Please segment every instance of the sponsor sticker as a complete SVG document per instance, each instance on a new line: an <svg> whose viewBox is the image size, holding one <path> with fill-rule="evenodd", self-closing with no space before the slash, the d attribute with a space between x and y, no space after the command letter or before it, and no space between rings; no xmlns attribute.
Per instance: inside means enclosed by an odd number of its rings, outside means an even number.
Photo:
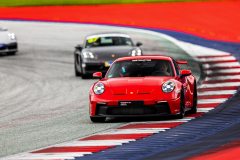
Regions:
<svg viewBox="0 0 240 160"><path fill-rule="evenodd" d="M111 66L113 62L105 62L105 67L110 67Z"/></svg>
<svg viewBox="0 0 240 160"><path fill-rule="evenodd" d="M131 61L134 61L132 62L137 61L151 61L151 59L136 59Z"/></svg>

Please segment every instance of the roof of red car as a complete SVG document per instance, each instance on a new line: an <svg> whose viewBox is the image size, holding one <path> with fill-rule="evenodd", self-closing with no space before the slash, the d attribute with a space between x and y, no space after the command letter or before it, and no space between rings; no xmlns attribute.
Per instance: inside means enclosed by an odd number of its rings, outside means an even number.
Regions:
<svg viewBox="0 0 240 160"><path fill-rule="evenodd" d="M168 60L172 58L168 56L156 55L143 55L141 56L134 56L122 57L115 60L118 61L129 60L138 59L157 59Z"/></svg>

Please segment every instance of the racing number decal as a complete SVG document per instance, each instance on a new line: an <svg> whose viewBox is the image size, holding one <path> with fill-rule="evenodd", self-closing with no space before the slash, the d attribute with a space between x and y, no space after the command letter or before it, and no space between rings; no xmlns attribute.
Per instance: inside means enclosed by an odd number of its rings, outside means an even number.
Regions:
<svg viewBox="0 0 240 160"><path fill-rule="evenodd" d="M88 39L88 43L92 43L97 41L99 38L97 37L98 38L94 38Z"/></svg>

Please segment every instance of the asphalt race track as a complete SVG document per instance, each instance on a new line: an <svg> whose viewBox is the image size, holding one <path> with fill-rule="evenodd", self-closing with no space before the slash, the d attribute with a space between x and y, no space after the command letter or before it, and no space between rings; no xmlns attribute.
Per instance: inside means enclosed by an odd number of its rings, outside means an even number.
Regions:
<svg viewBox="0 0 240 160"><path fill-rule="evenodd" d="M122 125L130 121L144 121L153 119L108 119L108 123L99 123L95 124L90 121L88 114L88 98L89 88L97 79L90 79L84 80L74 75L73 54L75 44L81 44L86 35L94 32L117 31L121 31L130 34L134 42L140 41L144 44L143 47L144 54L167 54L174 57L179 60L188 60L189 66L198 80L200 77L200 68L190 56L182 49L170 41L162 37L129 29L129 30L113 27L103 27L91 25L64 24L60 23L25 22L13 21L0 21L0 26L5 26L17 36L19 47L19 52L14 56L0 55L0 98L0 105L1 109L0 122L0 157L2 157L51 145L87 136L104 130Z"/></svg>
<svg viewBox="0 0 240 160"><path fill-rule="evenodd" d="M108 150L79 158L82 159L155 159L161 157L161 159L180 159L195 155L235 140L239 138L239 131L234 129L239 125L238 94L231 98L228 102L218 106L224 102L236 92L239 86L239 61L225 50L215 50L216 45L204 47L198 45L199 41L189 43L177 40L164 34L144 30L118 27L76 24L10 21L0 21L0 26L6 26L17 35L19 46L19 52L14 56L0 55L0 76L1 80L0 99L1 114L0 119L0 156L4 159L55 159L61 157L61 159L77 159L81 154L77 153L57 153L62 151L67 152L72 146L78 147L84 156L81 146L85 146L85 150L92 150L92 152L110 147ZM144 44L142 48L144 54L150 55L154 54L169 55L178 60L187 60L189 65L184 67L191 70L198 81L198 114L188 115L183 120L172 120L172 117L156 118L138 118L133 119L109 118L106 123L92 123L88 116L88 92L90 85L97 80L91 78L84 80L74 75L73 64L73 52L75 44L80 44L86 35L91 32L119 31L127 33L131 36L134 42L140 41ZM111 136L119 136L118 143L112 141L107 144ZM147 137L133 143L126 143L140 137ZM130 134L133 139L129 141L129 135L124 142L124 134ZM210 139L214 139L213 144L204 147ZM228 131L231 131L231 137L226 138ZM181 154L183 150L190 150L184 154ZM101 137L107 137L103 143ZM86 149L86 144L92 147ZM90 141L95 139L94 144ZM91 154L90 151L84 154ZM208 114L203 114L211 110ZM188 149L193 147L193 151Z"/></svg>

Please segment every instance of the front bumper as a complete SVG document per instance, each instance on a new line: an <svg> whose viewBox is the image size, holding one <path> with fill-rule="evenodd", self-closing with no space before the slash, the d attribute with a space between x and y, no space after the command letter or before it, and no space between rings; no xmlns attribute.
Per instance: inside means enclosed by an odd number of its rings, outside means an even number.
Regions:
<svg viewBox="0 0 240 160"><path fill-rule="evenodd" d="M5 45L0 47L0 53L16 52L18 51L18 47L17 43L8 43L10 44L5 44Z"/></svg>
<svg viewBox="0 0 240 160"><path fill-rule="evenodd" d="M97 104L96 109L95 116L93 117L123 117L121 116L128 117L135 117L148 116L152 116L167 115L171 114L171 112L169 106L167 102L165 102L161 104L149 105L145 105L141 107L128 107L112 106L108 106L100 104Z"/></svg>
<svg viewBox="0 0 240 160"><path fill-rule="evenodd" d="M108 100L101 99L96 96L90 96L90 116L95 117L136 117L151 116L172 115L179 114L180 110L180 95L179 97L175 97L175 99L171 98L166 98L170 96L168 95L154 95L148 94L150 95L132 96L124 96L124 99L121 95L112 97ZM119 106L119 101L144 101L144 105L142 106Z"/></svg>

